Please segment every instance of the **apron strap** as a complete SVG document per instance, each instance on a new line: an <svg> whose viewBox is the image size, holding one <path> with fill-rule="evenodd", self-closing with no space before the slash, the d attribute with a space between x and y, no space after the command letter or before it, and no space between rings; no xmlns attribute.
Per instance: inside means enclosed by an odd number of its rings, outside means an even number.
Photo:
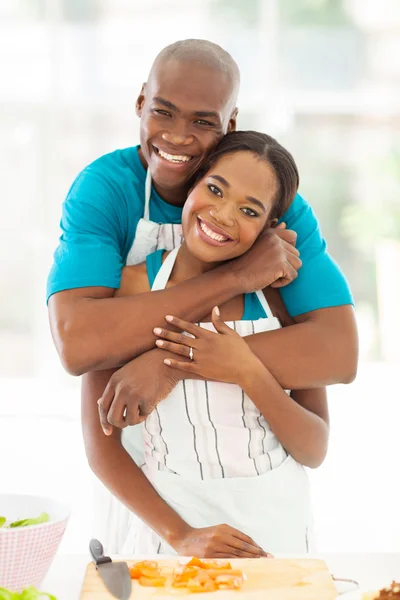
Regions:
<svg viewBox="0 0 400 600"><path fill-rule="evenodd" d="M264 294L262 291L257 291L256 294L260 303L266 314L269 319L274 317L270 307Z"/></svg>
<svg viewBox="0 0 400 600"><path fill-rule="evenodd" d="M152 181L150 169L148 166L147 171L145 185L145 198L144 213L143 217L147 222L149 219L149 215L150 201L151 193Z"/></svg>
<svg viewBox="0 0 400 600"><path fill-rule="evenodd" d="M151 290L154 291L165 289L166 286L169 279L175 263L176 257L180 248L180 245L173 250L169 253L158 272L154 280Z"/></svg>
<svg viewBox="0 0 400 600"><path fill-rule="evenodd" d="M152 290L153 291L161 290L165 288L172 272L176 259L178 252L180 247L179 246L171 251L163 263L156 276L153 283ZM265 312L268 318L273 319L274 316L268 303L265 296L262 291L257 291L256 294L259 300L261 305Z"/></svg>

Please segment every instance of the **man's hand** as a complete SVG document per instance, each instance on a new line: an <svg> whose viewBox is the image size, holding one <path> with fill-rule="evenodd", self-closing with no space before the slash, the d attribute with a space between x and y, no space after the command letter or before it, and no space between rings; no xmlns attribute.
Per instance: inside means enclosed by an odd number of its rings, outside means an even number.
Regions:
<svg viewBox="0 0 400 600"><path fill-rule="evenodd" d="M111 434L113 425L119 428L137 424L145 420L159 402L168 396L179 380L176 375L163 362L166 354L157 349L144 353L115 372L111 377L102 396L98 401L100 422L106 436Z"/></svg>
<svg viewBox="0 0 400 600"><path fill-rule="evenodd" d="M282 223L275 228L270 228L263 231L250 249L243 255L229 262L221 268L230 269L239 281L239 287L244 293L248 293L263 289L268 286L281 287L288 285L298 276L298 271L302 265L299 252L295 247L297 236L296 232L286 229L286 224Z"/></svg>

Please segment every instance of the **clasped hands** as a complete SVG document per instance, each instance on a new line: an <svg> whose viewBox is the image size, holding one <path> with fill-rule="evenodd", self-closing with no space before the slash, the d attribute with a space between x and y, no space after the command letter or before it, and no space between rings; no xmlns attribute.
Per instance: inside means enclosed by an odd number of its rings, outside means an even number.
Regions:
<svg viewBox="0 0 400 600"><path fill-rule="evenodd" d="M212 322L217 332L208 330L173 316L166 316L166 325L170 324L181 331L180 333L161 327L156 327L153 331L156 337L155 348L134 359L112 375L98 403L100 420L104 432L108 435L112 432L112 426L122 428L140 423L152 412L159 402L166 398L181 379L202 379L240 384L253 363L258 360L242 337L221 320L217 306L212 310ZM190 348L192 348L193 359L190 359Z"/></svg>

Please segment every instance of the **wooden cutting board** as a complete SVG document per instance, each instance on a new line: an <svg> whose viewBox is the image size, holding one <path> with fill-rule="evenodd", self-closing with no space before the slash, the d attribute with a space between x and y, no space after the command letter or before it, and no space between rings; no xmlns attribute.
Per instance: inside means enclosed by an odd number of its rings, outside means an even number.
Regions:
<svg viewBox="0 0 400 600"><path fill-rule="evenodd" d="M240 591L220 591L202 594L190 594L191 600L211 598L218 600L242 600L246 599L253 600L332 600L337 598L337 592L328 569L324 561L312 559L235 559L230 561L233 568L240 568L247 578ZM112 600L113 596L108 593L93 563L90 563L87 568L81 594L81 600ZM190 596L180 591L173 593L161 589L141 587L137 581L132 581L132 587L131 600L145 600L149 598L156 600L169 600L177 596ZM172 567L177 564L177 560L158 560L159 566ZM128 566L133 565L136 561L127 560Z"/></svg>

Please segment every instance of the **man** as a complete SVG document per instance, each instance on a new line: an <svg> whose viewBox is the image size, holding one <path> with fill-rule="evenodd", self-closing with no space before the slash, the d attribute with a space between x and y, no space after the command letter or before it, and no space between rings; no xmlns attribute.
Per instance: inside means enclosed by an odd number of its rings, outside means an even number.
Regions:
<svg viewBox="0 0 400 600"><path fill-rule="evenodd" d="M211 272L166 290L132 297L112 298L114 291L119 285L121 268L129 257L136 263L157 246L165 231L157 223L179 226L181 212L193 175L222 136L236 128L239 71L231 56L215 44L200 40L186 40L167 47L158 56L137 100L136 111L141 120L140 147L113 152L92 163L76 178L64 204L61 224L63 232L48 283L49 315L54 340L64 366L74 375L125 365L111 379L102 400L103 419L120 427L141 421L176 383L176 376L164 364L165 352L155 348L154 326L164 324L164 315L175 314L188 321L197 321L217 305L240 293L262 288L270 284L281 285L294 279L301 264L289 230L269 231L259 239L247 255ZM275 331L249 336L246 341L285 389L301 389L353 381L357 360L357 336L351 296L344 278L328 254L311 207L298 195L283 218L289 229L296 230L302 263L298 279L281 289L284 302L296 325ZM146 168L152 179L151 200L149 187L149 218L144 220ZM124 422L124 406L135 406L133 423ZM164 240L166 246L175 246L177 239ZM172 228L172 239L180 230Z"/></svg>

